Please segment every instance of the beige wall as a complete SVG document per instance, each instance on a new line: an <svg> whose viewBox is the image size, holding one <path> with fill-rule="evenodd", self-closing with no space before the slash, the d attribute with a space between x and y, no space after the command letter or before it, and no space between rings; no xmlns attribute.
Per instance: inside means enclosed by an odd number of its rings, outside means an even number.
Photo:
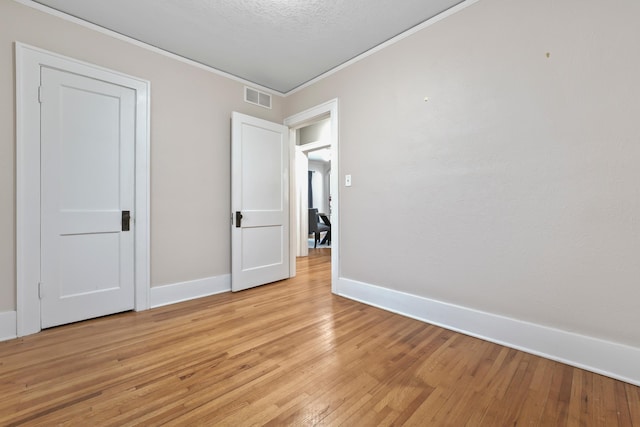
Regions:
<svg viewBox="0 0 640 427"><path fill-rule="evenodd" d="M340 175L353 174L353 187L340 187L341 273L343 277L540 324L640 347L640 221L640 49L639 2L632 0L618 2L566 0L483 0L285 99L285 117L329 99L340 98Z"/></svg>
<svg viewBox="0 0 640 427"><path fill-rule="evenodd" d="M242 84L138 47L8 0L1 0L0 5L0 311L15 310L15 183L14 42L18 41L122 72L151 81L151 282L155 286L230 273L230 117L233 110L281 123L282 98L274 97L272 111L244 103Z"/></svg>

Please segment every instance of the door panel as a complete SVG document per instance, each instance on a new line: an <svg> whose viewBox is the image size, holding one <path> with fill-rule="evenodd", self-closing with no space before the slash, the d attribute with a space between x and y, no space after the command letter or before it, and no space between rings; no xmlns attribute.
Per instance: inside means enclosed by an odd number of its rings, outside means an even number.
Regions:
<svg viewBox="0 0 640 427"><path fill-rule="evenodd" d="M42 178L41 235L42 242L41 265L41 318L43 328L132 309L134 305L134 245L133 222L129 231L122 231L122 210L134 211L135 95L135 90L83 76L43 67L41 77Z"/></svg>
<svg viewBox="0 0 640 427"><path fill-rule="evenodd" d="M232 290L237 291L287 278L289 274L289 210L288 189L289 163L288 130L285 126L233 112L232 123L232 211L242 213L242 218L239 224L234 222L232 229Z"/></svg>
<svg viewBox="0 0 640 427"><path fill-rule="evenodd" d="M94 80L83 78L75 79L73 74L64 73L67 80L86 80L86 82L60 82L58 89L59 124L58 157L60 161L59 177L60 189L60 205L69 210L100 210L119 205L120 196L119 177L120 154L119 135L120 98L108 93L96 93L95 89L103 92L110 87L96 88L87 86L105 86ZM49 91L56 82L49 83L44 81L52 73L61 73L45 68L43 87ZM46 107L56 108L53 102L45 102Z"/></svg>
<svg viewBox="0 0 640 427"><path fill-rule="evenodd" d="M114 289L114 285L119 283L119 241L117 233L106 233L98 239L89 233L66 236L60 240L60 252L65 255L60 257L60 298L66 298L82 295L91 292ZM79 264L88 268L78 268Z"/></svg>
<svg viewBox="0 0 640 427"><path fill-rule="evenodd" d="M282 251L276 249L282 246L281 241L283 234L282 226L268 226L266 227L247 227L242 229L242 238L243 252L244 256L242 265L244 270L249 270L265 266L281 264L283 261L283 256Z"/></svg>
<svg viewBox="0 0 640 427"><path fill-rule="evenodd" d="M278 131L255 127L255 126L243 122L242 130L242 206L245 211L281 212L284 201L282 172L283 150L289 148L282 145L282 134Z"/></svg>

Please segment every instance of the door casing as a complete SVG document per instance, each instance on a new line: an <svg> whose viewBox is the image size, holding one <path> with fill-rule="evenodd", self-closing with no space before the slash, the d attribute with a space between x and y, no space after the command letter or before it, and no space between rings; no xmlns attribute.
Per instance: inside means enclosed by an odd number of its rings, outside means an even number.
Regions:
<svg viewBox="0 0 640 427"><path fill-rule="evenodd" d="M135 275L135 311L149 309L150 268L149 257L149 134L149 108L150 82L118 72L80 61L25 44L16 42L15 48L16 62L16 251L16 273L17 285L16 312L17 337L39 332L41 328L39 288L41 267L40 212L41 177L40 172L40 105L39 101L40 69L45 66L102 80L136 90L135 203L134 253Z"/></svg>

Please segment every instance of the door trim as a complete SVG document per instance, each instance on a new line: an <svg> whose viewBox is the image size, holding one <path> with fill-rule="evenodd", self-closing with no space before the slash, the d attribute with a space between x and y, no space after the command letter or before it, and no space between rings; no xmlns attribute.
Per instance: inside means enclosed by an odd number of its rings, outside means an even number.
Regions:
<svg viewBox="0 0 640 427"><path fill-rule="evenodd" d="M150 82L134 77L21 43L15 42L16 73L16 287L17 337L40 332L41 326L39 288L41 265L40 212L41 177L40 172L40 113L39 92L41 67L45 66L98 79L136 90L136 119L135 176L135 240L134 247L135 289L135 311L149 309L150 270L149 209L150 179L149 174Z"/></svg>
<svg viewBox="0 0 640 427"><path fill-rule="evenodd" d="M290 255L291 259L290 266L290 277L294 277L296 273L295 268L296 262L297 233L291 230L297 230L295 210L297 205L295 178L295 151L296 147L295 130L313 122L321 118L330 117L331 161L331 171L330 186L332 190L331 199L331 291L335 294L339 293L337 287L340 269L339 263L340 241L340 221L339 198L340 192L339 181L339 152L338 99L336 98L288 117L283 122L290 130L290 152Z"/></svg>

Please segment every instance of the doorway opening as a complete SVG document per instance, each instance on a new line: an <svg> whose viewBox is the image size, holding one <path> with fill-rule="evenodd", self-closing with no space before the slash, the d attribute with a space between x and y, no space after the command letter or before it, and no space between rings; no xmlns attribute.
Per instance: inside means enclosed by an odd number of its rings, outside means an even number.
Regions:
<svg viewBox="0 0 640 427"><path fill-rule="evenodd" d="M331 242L331 196L332 192L330 180L331 172L331 150L330 129L331 121L330 116L296 130L296 191L298 207L298 239L297 256L307 256L309 249L325 248L330 250ZM303 219L307 219L306 228Z"/></svg>
<svg viewBox="0 0 640 427"><path fill-rule="evenodd" d="M296 257L307 257L310 251L318 250L329 251L331 260L332 293L337 293L336 286L339 268L339 207L338 168L338 101L335 99L285 119L284 124L290 128L291 165L290 206L290 246L291 266L295 270ZM310 222L315 220L323 227L318 242L316 233L310 233ZM295 271L291 270L291 277L295 276Z"/></svg>

